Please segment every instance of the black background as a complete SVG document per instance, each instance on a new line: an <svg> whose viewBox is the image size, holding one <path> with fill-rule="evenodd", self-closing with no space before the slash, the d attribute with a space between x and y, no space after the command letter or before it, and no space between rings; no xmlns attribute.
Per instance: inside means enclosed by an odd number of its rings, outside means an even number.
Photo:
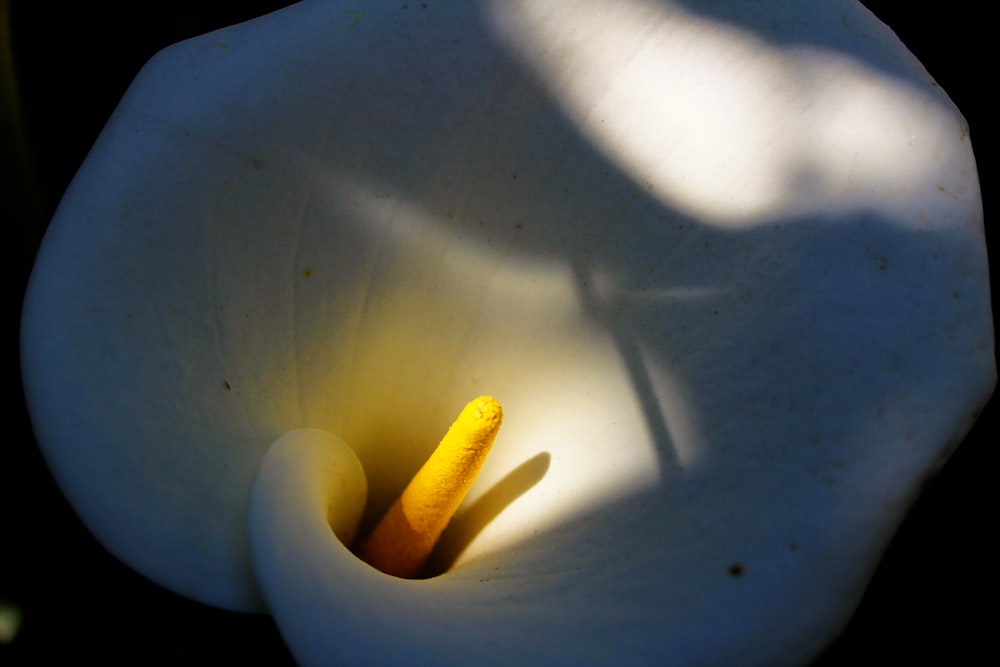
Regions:
<svg viewBox="0 0 1000 667"><path fill-rule="evenodd" d="M256 664L293 664L268 617L224 613L180 598L143 579L108 555L86 532L56 488L33 441L21 393L16 344L18 317L5 321L6 398L11 429L0 444L0 602L20 606L25 622L12 644L0 646L0 666L93 661L105 664L168 665L232 664L249 660ZM2 156L0 226L8 236L5 253L14 280L8 279L9 313L17 313L35 250L56 203L134 74L156 50L184 38L255 16L290 3L260 0L235 3L180 1L111 7L112 3L59 3L11 0L12 51L21 93L22 137L32 156L33 179L9 153ZM927 486L893 541L851 623L813 666L916 664L959 665L993 664L996 657L998 534L995 449L996 400L992 400L958 452ZM992 258L996 263L997 235L989 226L994 208L994 103L988 98L997 81L990 58L985 3L962 0L945 4L871 0L864 3L891 26L954 100L968 120L979 167Z"/></svg>

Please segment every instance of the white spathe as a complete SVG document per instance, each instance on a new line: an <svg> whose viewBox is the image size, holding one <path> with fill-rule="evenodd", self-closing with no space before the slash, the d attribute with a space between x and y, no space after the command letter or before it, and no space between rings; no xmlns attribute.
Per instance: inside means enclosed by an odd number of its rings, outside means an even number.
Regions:
<svg viewBox="0 0 1000 667"><path fill-rule="evenodd" d="M140 73L62 201L37 260L25 302L22 347L25 388L40 445L61 487L88 526L112 552L155 581L196 599L231 609L270 610L303 664L797 664L809 661L849 616L883 548L918 489L960 440L996 384L983 220L969 133L959 112L890 31L854 1L305 3L164 50ZM319 465L367 478L369 519L386 507L442 435L467 399L494 394L504 404L505 424L464 513L445 537L447 573L424 581L400 581L361 564L326 526L354 524L363 486L317 485Z"/></svg>

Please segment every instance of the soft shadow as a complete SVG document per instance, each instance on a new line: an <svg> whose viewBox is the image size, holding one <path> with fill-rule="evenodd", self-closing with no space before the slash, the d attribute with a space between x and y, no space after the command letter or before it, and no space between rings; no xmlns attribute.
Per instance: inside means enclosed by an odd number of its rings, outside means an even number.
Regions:
<svg viewBox="0 0 1000 667"><path fill-rule="evenodd" d="M480 532L506 508L543 479L550 466L551 455L547 452L542 452L524 462L509 473L479 498L454 518L444 532L428 560L426 572L427 576L436 576L450 569L457 559Z"/></svg>
<svg viewBox="0 0 1000 667"><path fill-rule="evenodd" d="M619 316L620 304L613 300L603 299L594 288L590 267L578 262L572 265L581 305L592 320L603 323L607 330L611 334L627 372L646 421L647 427L660 457L660 474L662 478L664 468L678 468L680 463L676 448L671 438L665 416L641 351L640 343L628 329L628 322Z"/></svg>

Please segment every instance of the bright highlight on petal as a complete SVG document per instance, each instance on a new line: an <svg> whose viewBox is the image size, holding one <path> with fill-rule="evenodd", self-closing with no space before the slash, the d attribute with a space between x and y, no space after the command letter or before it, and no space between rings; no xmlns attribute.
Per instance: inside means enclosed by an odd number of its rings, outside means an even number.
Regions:
<svg viewBox="0 0 1000 667"><path fill-rule="evenodd" d="M927 168L937 162L898 159L900 153L916 150L939 159L956 149L952 138L963 131L953 113L921 86L884 73L860 47L857 53L839 53L805 44L790 48L774 38L704 17L705 12L689 11L690 4L631 0L615 3L612 13L604 3L501 2L491 4L492 24L499 38L535 73L579 130L628 176L664 202L721 228L743 228L764 224L772 218L835 210L846 211L881 206L904 213L915 199L898 195L919 183L926 188L920 197L934 197L939 172ZM805 25L840 19L840 10L828 5L802 11L797 20ZM948 185L964 197L976 195L956 182Z"/></svg>
<svg viewBox="0 0 1000 667"><path fill-rule="evenodd" d="M362 545L359 554L365 561L388 574L409 578L418 576L438 539L464 498L479 472L491 448L502 422L502 408L493 397L481 396L467 404L433 453Z"/></svg>

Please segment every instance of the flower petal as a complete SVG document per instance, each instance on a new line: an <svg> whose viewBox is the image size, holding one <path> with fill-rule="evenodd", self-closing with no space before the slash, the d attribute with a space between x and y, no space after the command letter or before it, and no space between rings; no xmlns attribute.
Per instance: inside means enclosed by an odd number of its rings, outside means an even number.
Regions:
<svg viewBox="0 0 1000 667"><path fill-rule="evenodd" d="M466 541L450 572L423 582L401 582L364 568L305 510L286 538L316 545L287 590L264 577L265 596L301 660L338 650L351 657L448 661L474 643L487 663L530 645L534 661L607 662L623 653L650 662L793 664L815 654L851 611L883 547L919 486L966 430L996 383L981 210L972 152L961 116L893 36L854 3L832 2L806 21L795 3L750 3L724 27L671 3L574 3L572 21L540 2L529 26L500 2L412 8L385 5L345 18L337 4L308 3L173 47L146 66L61 203L40 254L25 304L23 338L25 387L39 440L62 488L95 535L120 558L173 590L225 608L262 609L244 523L248 495L266 450L286 431L319 427L348 441L368 475L371 514L385 508L467 397L488 391L503 399L508 422L468 502L485 497L510 471L544 453L550 463L541 480ZM588 35L608 40L607 49L587 49ZM665 131L648 134L662 111Z"/></svg>

